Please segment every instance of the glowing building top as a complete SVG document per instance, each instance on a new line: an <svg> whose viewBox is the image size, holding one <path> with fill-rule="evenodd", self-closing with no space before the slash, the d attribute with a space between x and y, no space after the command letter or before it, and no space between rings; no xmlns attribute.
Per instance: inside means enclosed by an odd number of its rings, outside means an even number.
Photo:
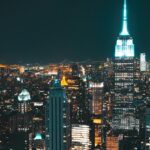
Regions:
<svg viewBox="0 0 150 150"><path fill-rule="evenodd" d="M31 97L29 92L25 89L24 88L18 96L18 101L23 102L30 100L31 100Z"/></svg>
<svg viewBox="0 0 150 150"><path fill-rule="evenodd" d="M120 34L122 36L129 36L128 28L127 25L128 27L127 20L127 7L126 0L124 0L124 4L123 13L123 19L122 30Z"/></svg>
<svg viewBox="0 0 150 150"><path fill-rule="evenodd" d="M35 140L42 140L42 135L39 133L37 133L34 139Z"/></svg>
<svg viewBox="0 0 150 150"><path fill-rule="evenodd" d="M130 35L128 31L128 27L126 26L128 26L127 17L127 4L126 0L124 0L123 15L122 30L117 41L115 49L115 57L118 58L130 57L134 57L134 46L132 37L130 37Z"/></svg>
<svg viewBox="0 0 150 150"><path fill-rule="evenodd" d="M52 88L57 88L55 89L60 88L61 88L61 84L59 80L57 79L55 79L51 81L51 84Z"/></svg>
<svg viewBox="0 0 150 150"><path fill-rule="evenodd" d="M61 86L68 86L68 84L66 80L66 78L67 77L63 76L61 82Z"/></svg>

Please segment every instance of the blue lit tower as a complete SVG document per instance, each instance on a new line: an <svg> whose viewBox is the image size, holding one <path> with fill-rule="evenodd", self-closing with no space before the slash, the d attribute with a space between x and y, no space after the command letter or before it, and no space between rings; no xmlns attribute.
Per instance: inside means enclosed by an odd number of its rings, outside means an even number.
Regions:
<svg viewBox="0 0 150 150"><path fill-rule="evenodd" d="M61 86L59 80L55 79L56 80L52 81L52 85L49 92L49 98L47 102L46 109L46 131L46 150L69 150L70 144L69 139L70 141L70 129L68 117L69 114L67 106L67 100L65 91Z"/></svg>
<svg viewBox="0 0 150 150"><path fill-rule="evenodd" d="M136 120L134 115L135 109L133 103L134 105L134 47L133 40L128 31L127 16L127 5L126 0L124 0L123 15L123 21L122 30L117 40L117 42L115 48L115 59L114 63L115 79L115 96L113 104L113 116L112 123L113 129L118 130L133 130L134 128L138 129L138 120Z"/></svg>
<svg viewBox="0 0 150 150"><path fill-rule="evenodd" d="M116 46L115 49L115 57L120 59L127 58L133 58L134 56L134 47L133 40L128 31L127 22L127 7L126 0L124 0L123 16L122 30L117 40Z"/></svg>

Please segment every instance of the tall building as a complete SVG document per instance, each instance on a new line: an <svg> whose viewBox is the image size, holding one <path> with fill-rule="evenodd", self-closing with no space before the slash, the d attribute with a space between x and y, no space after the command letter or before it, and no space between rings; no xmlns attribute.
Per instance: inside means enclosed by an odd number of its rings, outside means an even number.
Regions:
<svg viewBox="0 0 150 150"><path fill-rule="evenodd" d="M64 78L63 76L61 83L62 86L66 87L66 91L68 100L70 104L70 110L71 124L85 124L89 123L89 103L87 99L86 98L86 89L85 84L81 78L77 76L67 76L67 78Z"/></svg>
<svg viewBox="0 0 150 150"><path fill-rule="evenodd" d="M72 125L72 148L70 149L75 150L88 150L92 149L90 147L91 143L90 138L90 127L87 125L76 124Z"/></svg>
<svg viewBox="0 0 150 150"><path fill-rule="evenodd" d="M22 114L26 113L27 112L31 109L30 106L29 100L31 100L31 97L29 92L25 89L24 88L18 96L18 111Z"/></svg>
<svg viewBox="0 0 150 150"><path fill-rule="evenodd" d="M134 47L133 40L128 31L127 24L127 5L126 0L124 0L123 15L123 23L122 30L117 40L115 48L115 59L114 63L115 79L115 96L113 104L113 116L112 123L113 129L120 130L131 130L138 127L139 122L136 119L134 115L135 110L134 103L134 54Z"/></svg>
<svg viewBox="0 0 150 150"><path fill-rule="evenodd" d="M146 54L145 53L141 53L140 56L140 71L146 71L147 69L146 56Z"/></svg>
<svg viewBox="0 0 150 150"><path fill-rule="evenodd" d="M27 132L29 129L30 124L31 126L31 119L30 115L31 109L31 97L29 92L27 91L29 90L23 89L20 93L17 98L16 105L17 109L17 113L15 113L11 116L9 121L10 125L10 129L12 133L17 131L20 132Z"/></svg>
<svg viewBox="0 0 150 150"><path fill-rule="evenodd" d="M106 140L106 149L109 150L119 150L119 142L118 137L114 136L111 136L107 135Z"/></svg>
<svg viewBox="0 0 150 150"><path fill-rule="evenodd" d="M102 131L103 125L102 126L103 116L103 104L104 94L103 92L104 84L103 82L99 83L96 83L90 82L89 86L91 91L92 96L91 107L92 121L93 119L92 125L94 134L93 137L93 146L94 148L92 149L100 149L100 148L104 142L103 137Z"/></svg>
<svg viewBox="0 0 150 150"><path fill-rule="evenodd" d="M29 141L29 135L31 132L32 125L31 108L31 98L30 94L27 89L23 89L18 96L18 101L16 103L18 107L17 112L12 114L11 118L10 116L10 122L9 120L11 132L11 140L12 149L17 149L15 150L23 149L27 150L28 149L30 150ZM17 143L19 142L20 144Z"/></svg>
<svg viewBox="0 0 150 150"><path fill-rule="evenodd" d="M145 121L144 120L145 124L145 141L144 142L145 146L145 150L149 150L150 148L150 108L147 108L145 114L145 119L144 117Z"/></svg>
<svg viewBox="0 0 150 150"><path fill-rule="evenodd" d="M87 99L86 98L86 89L85 84L81 78L73 75L71 76L67 75L69 76L63 76L61 82L61 86L62 86L66 89L66 93L69 105L70 105L70 114L71 132L71 138L72 140L71 145L71 149L74 150L79 150L80 148L83 150L89 150L91 145L90 144L90 132L89 119L90 121L89 112L89 104ZM83 132L84 137L82 137L80 132ZM81 138L85 138L85 142L84 140L81 140Z"/></svg>
<svg viewBox="0 0 150 150"><path fill-rule="evenodd" d="M97 116L100 115L98 116L102 115L102 111L103 99L103 91L104 83L103 82L99 83L96 83L90 82L90 85L89 85L92 91L92 102L91 106L92 106L91 110L93 115Z"/></svg>
<svg viewBox="0 0 150 150"><path fill-rule="evenodd" d="M49 97L46 107L46 150L69 150L70 146L70 129L68 117L69 113L67 107L66 108L67 100L66 96L65 91L61 86L59 80L55 79L52 83L52 87L50 88Z"/></svg>
<svg viewBox="0 0 150 150"><path fill-rule="evenodd" d="M127 22L127 5L126 0L124 0L123 16L122 29L122 30L117 40L116 46L115 49L115 57L119 59L123 58L121 59L129 58L127 59L131 58L130 59L132 58L133 60L134 56L134 47L133 40L128 31Z"/></svg>

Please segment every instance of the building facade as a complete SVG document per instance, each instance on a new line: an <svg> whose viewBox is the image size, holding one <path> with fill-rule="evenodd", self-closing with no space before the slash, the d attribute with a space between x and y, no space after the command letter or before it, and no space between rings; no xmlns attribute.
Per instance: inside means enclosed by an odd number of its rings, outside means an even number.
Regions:
<svg viewBox="0 0 150 150"><path fill-rule="evenodd" d="M68 114L67 107L66 103L67 103L65 91L61 86L59 80L55 79L52 83L52 87L50 89L49 98L46 107L46 150L69 150L70 146L70 132L69 127Z"/></svg>
<svg viewBox="0 0 150 150"><path fill-rule="evenodd" d="M112 123L113 129L118 130L133 130L134 128L138 128L139 122L134 116L135 112L135 108L133 104L134 102L134 75L135 71L134 62L134 47L133 40L128 31L127 24L127 7L126 0L124 0L123 17L123 25L122 30L117 40L115 51L114 69L115 75L115 89L114 87L115 92L115 96L113 104L113 116Z"/></svg>

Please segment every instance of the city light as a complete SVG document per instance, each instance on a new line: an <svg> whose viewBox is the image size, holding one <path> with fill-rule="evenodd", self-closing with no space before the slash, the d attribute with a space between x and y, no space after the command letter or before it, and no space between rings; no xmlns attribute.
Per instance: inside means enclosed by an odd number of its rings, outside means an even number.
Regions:
<svg viewBox="0 0 150 150"><path fill-rule="evenodd" d="M137 47L135 52L134 39L127 28L135 25L128 25L128 23L132 24L137 18L132 18L137 12L132 13L128 21L128 5L127 0L123 0L121 9L116 1L115 9L122 10L122 28L117 40L114 33L115 29L111 32L112 38L105 40L109 30L106 33L105 27L103 31L95 29L103 24L110 19L100 17L101 21L99 25L95 24L95 16L101 15L101 10L106 11L105 16L110 15L110 11L104 7L104 2L100 1L100 6L96 1L87 2L79 5L78 1L74 2L64 3L55 6L55 3L44 2L29 4L26 1L14 4L20 8L15 11L15 18L12 9L4 9L9 4L11 7L11 2L5 2L1 3L1 28L4 31L0 33L1 39L0 76L0 149L5 150L150 150L150 62L148 54L143 52L138 55L140 49ZM136 46L141 46L144 42L150 40L146 34L142 43L138 43L139 36L135 39ZM21 56L17 50L16 56L13 54L20 45L22 50ZM114 46L106 44L111 44L110 40L116 40ZM7 59L14 60L14 64L6 61ZM132 11L138 10L136 8L140 4L136 4ZM103 36L92 37L96 33ZM118 18L119 15L112 12L116 17L112 19ZM94 24L94 34L91 32L93 29L92 24ZM148 49L148 43L144 48L144 50ZM141 11L139 17L143 16L143 12ZM114 56L109 55L113 50ZM89 20L89 16L93 18L94 20ZM105 23L110 24L113 29L113 23ZM144 33L141 28L139 33ZM136 32L137 26L132 33ZM113 4L111 1L105 3ZM141 20L140 26L144 23ZM104 54L108 55L103 59ZM13 51L8 52L8 48ZM147 33L146 24L144 24ZM78 54L78 59L75 54ZM30 13L25 12L29 10ZM96 48L98 50L95 54ZM82 58L86 60L79 60ZM38 19L38 22L34 22ZM118 23L116 19L115 23ZM108 48L115 47L112 49Z"/></svg>
<svg viewBox="0 0 150 150"><path fill-rule="evenodd" d="M90 150L90 144L91 146L90 137L90 127L86 125L73 125L72 130L72 141L73 145L72 148L73 148L78 145L79 147L81 144L82 150Z"/></svg>

